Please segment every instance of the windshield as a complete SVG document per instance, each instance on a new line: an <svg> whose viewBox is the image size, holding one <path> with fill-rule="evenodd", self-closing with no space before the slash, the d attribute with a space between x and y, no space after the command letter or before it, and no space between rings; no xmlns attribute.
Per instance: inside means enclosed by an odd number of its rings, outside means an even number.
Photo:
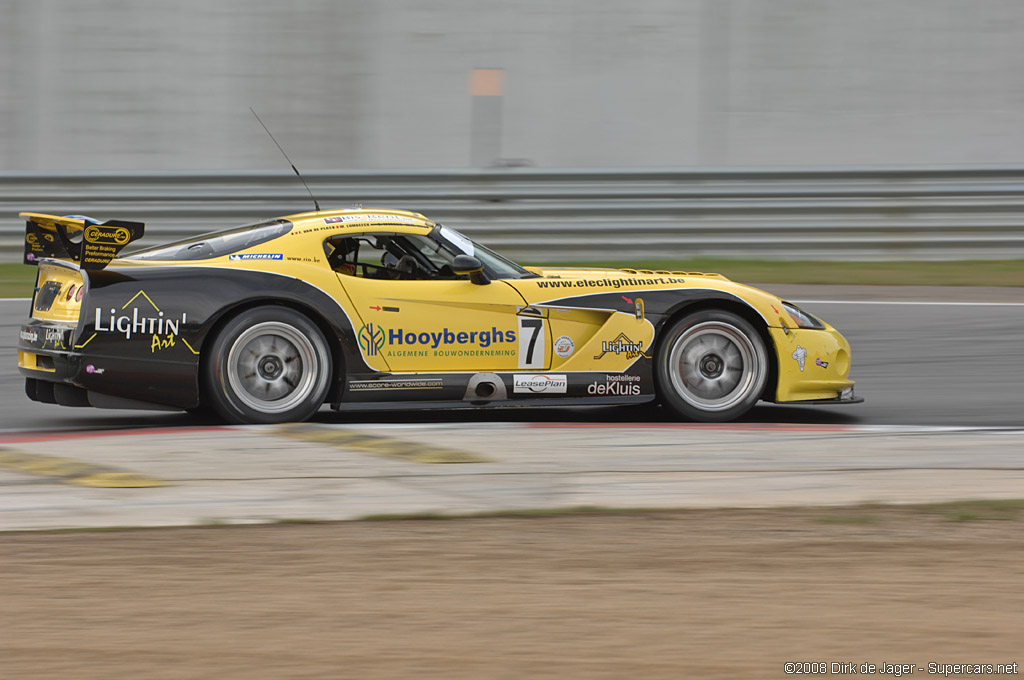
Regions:
<svg viewBox="0 0 1024 680"><path fill-rule="evenodd" d="M197 236L170 244L142 250L128 255L125 259L152 260L198 260L216 258L264 243L289 232L293 225L288 220L277 219Z"/></svg>
<svg viewBox="0 0 1024 680"><path fill-rule="evenodd" d="M519 265L491 250L473 241L458 231L439 224L432 233L431 236L445 243L458 252L473 256L479 259L489 277L493 279L511 279L536 278L538 275L528 271Z"/></svg>

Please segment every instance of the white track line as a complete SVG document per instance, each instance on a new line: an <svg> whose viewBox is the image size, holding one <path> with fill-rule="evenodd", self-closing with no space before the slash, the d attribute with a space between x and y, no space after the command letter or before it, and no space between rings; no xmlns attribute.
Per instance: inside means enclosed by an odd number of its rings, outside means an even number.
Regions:
<svg viewBox="0 0 1024 680"><path fill-rule="evenodd" d="M951 302L929 301L886 301L864 300L793 300L794 303L801 304L850 304L873 305L909 305L932 306L1024 306L1024 302Z"/></svg>

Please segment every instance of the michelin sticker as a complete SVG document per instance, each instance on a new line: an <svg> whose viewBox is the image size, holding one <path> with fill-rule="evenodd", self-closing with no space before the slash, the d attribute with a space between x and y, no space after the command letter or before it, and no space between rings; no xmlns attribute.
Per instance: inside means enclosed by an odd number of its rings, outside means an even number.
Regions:
<svg viewBox="0 0 1024 680"><path fill-rule="evenodd" d="M229 256L229 260L235 261L240 260L283 260L283 254L279 253L245 253L243 254L233 254Z"/></svg>
<svg viewBox="0 0 1024 680"><path fill-rule="evenodd" d="M799 366L800 371L803 372L805 368L805 364L807 355L807 350L801 346L799 344L792 354L792 358L796 360Z"/></svg>

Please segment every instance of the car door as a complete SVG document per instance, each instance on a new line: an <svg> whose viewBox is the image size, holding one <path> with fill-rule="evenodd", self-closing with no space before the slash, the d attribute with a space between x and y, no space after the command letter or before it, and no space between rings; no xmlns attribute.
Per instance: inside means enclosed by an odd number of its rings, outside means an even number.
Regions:
<svg viewBox="0 0 1024 680"><path fill-rule="evenodd" d="M359 316L362 326L356 331L360 349L371 367L381 371L423 373L446 372L505 372L523 369L542 370L550 365L550 334L545 313L526 306L519 292L502 280L480 285L453 276L445 279L392 278L387 262L390 255L382 243L397 236L404 244L411 240L406 235L362 234L358 257L336 267L337 278Z"/></svg>
<svg viewBox="0 0 1024 680"><path fill-rule="evenodd" d="M562 288L570 293L557 292L559 288L543 287L547 279L517 279L509 282L526 301L546 314L546 327L552 335L553 355L549 369L557 371L603 371L609 374L624 372L642 359L649 359L653 357L654 326L646 317L643 291L620 292L614 288L603 288L598 285L591 286ZM590 292L574 296L573 291L582 289ZM559 279L563 282L575 283L575 279Z"/></svg>

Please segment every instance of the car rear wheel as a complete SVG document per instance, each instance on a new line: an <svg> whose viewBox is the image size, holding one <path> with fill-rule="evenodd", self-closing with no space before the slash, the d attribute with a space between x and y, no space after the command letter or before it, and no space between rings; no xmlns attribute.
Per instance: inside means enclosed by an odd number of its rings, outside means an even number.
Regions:
<svg viewBox="0 0 1024 680"><path fill-rule="evenodd" d="M331 371L331 358L326 340L317 326L301 313L282 307L260 307L245 311L232 319L222 328L213 342L204 366L205 392L210 405L222 418L235 423L273 423L306 420L316 412L323 403L328 390Z"/></svg>
<svg viewBox="0 0 1024 680"><path fill-rule="evenodd" d="M765 344L760 335L746 320L727 311L704 310L680 319L670 327L661 343L657 359L658 386L663 402L685 418L705 422L721 422L735 419L751 408L759 399L768 376L769 364Z"/></svg>

